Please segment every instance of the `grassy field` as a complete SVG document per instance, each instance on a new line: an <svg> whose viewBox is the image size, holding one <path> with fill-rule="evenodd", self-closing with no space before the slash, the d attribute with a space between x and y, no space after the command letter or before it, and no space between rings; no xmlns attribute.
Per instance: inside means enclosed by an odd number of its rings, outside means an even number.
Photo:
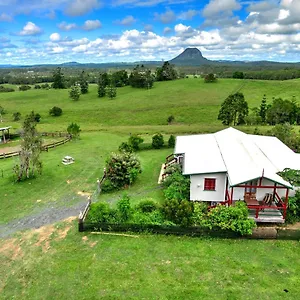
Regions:
<svg viewBox="0 0 300 300"><path fill-rule="evenodd" d="M1 279L0 284L0 299L150 299L299 299L300 295L299 285L300 259L299 252L294 250L299 248L299 241L270 241L207 239L184 237L148 235L119 236L110 235L78 234L74 222L67 222L18 235L16 238L0 242Z"/></svg>
<svg viewBox="0 0 300 300"><path fill-rule="evenodd" d="M167 236L140 235L133 237L106 235L79 234L74 222L52 225L35 231L20 233L14 238L0 241L0 299L54 299L58 298L99 299L133 298L138 299L192 299L299 299L300 267L299 242L207 239ZM0 104L8 112L3 117L4 121L1 126L12 126L14 130L21 128L21 122L12 122L12 112L20 111L23 117L32 110L42 115L41 123L37 125L39 131L64 131L71 122L77 122L82 130L80 139L42 153L43 175L31 180L16 184L12 177L12 169L18 158L0 160L0 226L13 220L32 215L50 206L69 206L86 199L83 195L92 194L96 191L96 179L102 176L106 158L112 152L117 150L120 143L127 140L130 133L140 133L148 144L154 132L164 132L166 141L170 133L177 134L212 132L224 128L217 118L220 104L229 94L238 90L244 93L250 107L258 106L265 93L270 103L273 96L291 99L293 95L300 102L300 79L282 82L221 79L217 84L204 84L203 80L191 78L177 81L156 83L152 90L139 90L128 87L120 88L116 100L98 99L96 85L90 86L90 94L82 96L78 103L68 99L68 90L31 90L26 92L2 93ZM161 165L172 150L165 148L161 150L144 150L137 153L141 161L143 171L134 185L126 190L134 203L146 198L163 199L162 190L156 185ZM101 195L101 199L114 205L124 191ZM54 106L62 107L64 114L60 117L50 117L47 111ZM75 157L75 163L64 167L60 161L67 155ZM171 125L167 125L167 118L173 114L176 121ZM254 128L245 126L241 130L252 132Z"/></svg>

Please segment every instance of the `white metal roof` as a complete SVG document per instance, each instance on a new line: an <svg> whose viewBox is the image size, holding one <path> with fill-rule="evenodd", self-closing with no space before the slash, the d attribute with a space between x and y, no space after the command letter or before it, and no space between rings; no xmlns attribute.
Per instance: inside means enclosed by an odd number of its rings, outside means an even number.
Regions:
<svg viewBox="0 0 300 300"><path fill-rule="evenodd" d="M11 128L11 126L7 126L9 127L4 127L0 128L0 132L1 131L7 130Z"/></svg>
<svg viewBox="0 0 300 300"><path fill-rule="evenodd" d="M275 137L249 135L237 130L233 128L229 128L213 134L209 134L185 136L180 136L176 138L175 154L184 154L184 160L183 173L187 175L208 173L227 172L231 186L237 185L262 176L287 187L292 187L289 183L276 174L286 168L300 169L300 155L296 154L279 140Z"/></svg>

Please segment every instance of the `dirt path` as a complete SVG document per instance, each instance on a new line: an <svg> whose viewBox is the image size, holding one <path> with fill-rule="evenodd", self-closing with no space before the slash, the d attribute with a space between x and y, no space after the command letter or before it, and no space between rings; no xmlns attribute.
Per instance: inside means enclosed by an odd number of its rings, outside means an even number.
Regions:
<svg viewBox="0 0 300 300"><path fill-rule="evenodd" d="M13 152L18 151L20 150L20 146L17 146L13 147L8 147L0 148L0 154Z"/></svg>

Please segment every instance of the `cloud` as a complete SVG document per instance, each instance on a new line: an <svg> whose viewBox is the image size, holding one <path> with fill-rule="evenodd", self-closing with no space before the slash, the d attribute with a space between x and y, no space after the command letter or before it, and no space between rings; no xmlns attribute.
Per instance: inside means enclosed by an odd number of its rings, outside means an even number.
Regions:
<svg viewBox="0 0 300 300"><path fill-rule="evenodd" d="M57 42L61 40L61 37L59 33L52 33L49 38L51 38L49 39L53 42Z"/></svg>
<svg viewBox="0 0 300 300"><path fill-rule="evenodd" d="M160 5L167 5L182 4L186 4L190 2L192 2L195 0L116 0L112 1L112 3L113 6L119 6L138 7L150 7Z"/></svg>
<svg viewBox="0 0 300 300"><path fill-rule="evenodd" d="M179 16L178 15L178 19L185 20L190 20L194 18L198 13L199 15L199 12L195 10L189 9L191 10L189 10L185 12L181 12Z"/></svg>
<svg viewBox="0 0 300 300"><path fill-rule="evenodd" d="M13 21L13 18L9 15L5 14L7 13L3 13L1 14L0 15L0 22L9 22Z"/></svg>
<svg viewBox="0 0 300 300"><path fill-rule="evenodd" d="M163 31L164 36L165 35L169 34L173 31L172 28L168 27L165 27Z"/></svg>
<svg viewBox="0 0 300 300"><path fill-rule="evenodd" d="M176 16L174 12L170 9L167 9L165 13L160 13L162 14L156 13L155 14L155 20L160 22L164 24L166 24L174 22L176 20Z"/></svg>
<svg viewBox="0 0 300 300"><path fill-rule="evenodd" d="M36 25L32 22L27 22L27 23L23 28L23 30L19 32L19 35L24 36L33 36L38 35L42 33L42 29Z"/></svg>
<svg viewBox="0 0 300 300"><path fill-rule="evenodd" d="M137 21L133 16L129 15L124 18L125 19L115 21L115 23L121 25L126 26L130 26L136 22Z"/></svg>
<svg viewBox="0 0 300 300"><path fill-rule="evenodd" d="M102 25L100 21L98 20L88 20L86 21L85 22L83 26L82 25L83 30L90 31L97 29L102 27Z"/></svg>
<svg viewBox="0 0 300 300"><path fill-rule="evenodd" d="M101 3L97 0L75 0L70 4L69 4L65 10L65 13L70 16L80 16L84 15L89 12L93 10L97 9L101 7Z"/></svg>
<svg viewBox="0 0 300 300"><path fill-rule="evenodd" d="M247 7L247 11L250 12L261 12L268 11L268 10L276 8L277 6L275 2L266 1L262 1L260 2L252 3Z"/></svg>
<svg viewBox="0 0 300 300"><path fill-rule="evenodd" d="M46 17L53 20L54 19L56 18L56 14L54 10L51 10L50 12L46 14Z"/></svg>
<svg viewBox="0 0 300 300"><path fill-rule="evenodd" d="M62 30L63 31L69 31L73 29L76 29L77 27L77 26L75 23L71 23L69 24L64 21L62 22L59 24L58 23L58 28Z"/></svg>
<svg viewBox="0 0 300 300"><path fill-rule="evenodd" d="M147 31L153 31L153 25L149 24L145 24L144 26L144 30Z"/></svg>
<svg viewBox="0 0 300 300"><path fill-rule="evenodd" d="M216 16L220 14L231 15L233 10L239 10L241 9L241 5L235 0L210 0L210 1L204 8L202 12L203 16L208 18Z"/></svg>

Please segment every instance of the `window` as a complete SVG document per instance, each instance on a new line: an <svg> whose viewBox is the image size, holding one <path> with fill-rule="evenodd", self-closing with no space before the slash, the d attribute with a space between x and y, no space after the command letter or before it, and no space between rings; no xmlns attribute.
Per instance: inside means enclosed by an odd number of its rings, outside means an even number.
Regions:
<svg viewBox="0 0 300 300"><path fill-rule="evenodd" d="M216 179L214 178L205 178L204 181L204 190L209 190L214 191L216 188Z"/></svg>

